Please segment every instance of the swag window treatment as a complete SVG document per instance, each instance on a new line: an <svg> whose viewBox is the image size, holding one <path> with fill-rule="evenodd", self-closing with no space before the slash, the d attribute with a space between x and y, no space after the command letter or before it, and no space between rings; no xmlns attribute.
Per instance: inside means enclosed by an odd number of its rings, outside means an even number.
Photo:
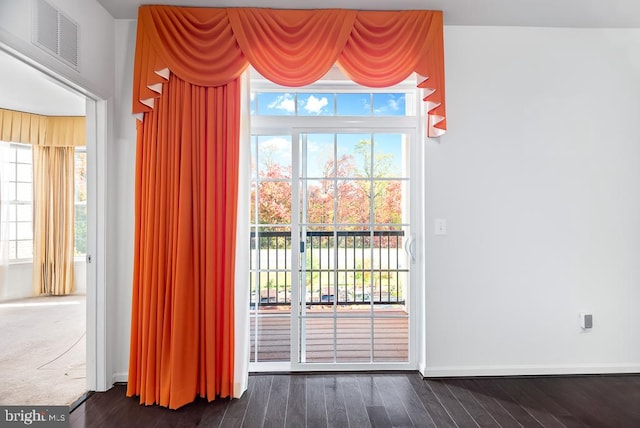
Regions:
<svg viewBox="0 0 640 428"><path fill-rule="evenodd" d="M240 76L250 64L267 79L286 86L304 86L320 78L335 64L351 79L366 86L379 87L394 85L415 72L425 78L418 86L423 89L427 112L426 129L428 136L441 136L446 129L444 87L442 13L431 11L371 12L338 9L318 10L280 10L245 8L216 9L163 6L142 6L139 10L133 82L133 113L143 113L143 121L138 126L136 170L136 213L132 318L127 396L140 395L140 402L177 408L192 401L197 395L212 400L217 396L240 396L245 386L246 371L239 373L235 352L234 287L248 287L245 283L234 284L238 204L238 163L240 139Z"/></svg>
<svg viewBox="0 0 640 428"><path fill-rule="evenodd" d="M71 294L74 290L74 155L76 146L84 146L86 142L85 118L72 116L46 116L4 109L0 109L0 140L32 144L33 155L33 294L64 295Z"/></svg>
<svg viewBox="0 0 640 428"><path fill-rule="evenodd" d="M169 72L190 83L202 86L218 86L237 79L250 63L264 77L278 84L297 87L312 83L320 78L335 64L352 80L365 86L384 87L399 83L415 72L426 79L417 86L424 89L427 112L427 132L430 137L440 136L446 131L444 58L442 13L438 11L362 11L338 9L314 10L284 10L241 8L220 9L161 6L143 6L139 10L133 86L133 113L151 112Z"/></svg>

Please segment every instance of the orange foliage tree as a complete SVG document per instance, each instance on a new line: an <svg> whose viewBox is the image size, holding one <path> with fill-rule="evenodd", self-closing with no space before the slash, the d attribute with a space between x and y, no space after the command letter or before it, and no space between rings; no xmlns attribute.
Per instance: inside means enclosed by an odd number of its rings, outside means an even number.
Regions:
<svg viewBox="0 0 640 428"><path fill-rule="evenodd" d="M306 222L312 224L327 224L340 223L352 224L354 228L359 229L370 222L397 224L402 222L401 204L402 192L401 181L389 179L391 172L391 155L387 154L376 155L372 160L371 145L369 141L363 140L355 147L363 160L363 165L356 165L353 154L342 155L337 161L329 158L322 167L322 177L318 182L307 187L307 215ZM287 225L291 223L292 190L291 181L291 168L282 165L268 158L260 172L260 180L258 184L258 215L260 224ZM279 230L275 225L265 230ZM255 199L254 189L252 193L252 203ZM372 219L371 208L374 210Z"/></svg>

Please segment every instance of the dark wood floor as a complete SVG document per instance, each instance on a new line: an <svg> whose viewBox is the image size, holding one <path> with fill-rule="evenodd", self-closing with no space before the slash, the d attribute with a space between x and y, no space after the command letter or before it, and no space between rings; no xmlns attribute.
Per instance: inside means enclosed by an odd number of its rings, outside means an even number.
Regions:
<svg viewBox="0 0 640 428"><path fill-rule="evenodd" d="M471 378L436 380L423 380L417 373L367 374L280 375L252 375L249 379L249 388L240 400L218 400L209 403L202 399L175 411L155 406L139 406L137 398L125 398L125 387L119 384L106 393L96 393L70 414L71 427L318 427L483 427L640 427L640 375L501 378Z"/></svg>

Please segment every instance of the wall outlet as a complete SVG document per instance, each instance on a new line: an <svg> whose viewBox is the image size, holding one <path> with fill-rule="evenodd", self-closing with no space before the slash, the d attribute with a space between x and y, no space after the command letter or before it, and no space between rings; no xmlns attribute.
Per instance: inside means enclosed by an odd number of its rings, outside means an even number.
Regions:
<svg viewBox="0 0 640 428"><path fill-rule="evenodd" d="M584 329L591 329L593 326L593 315L588 313L581 313L580 316L580 320L581 328Z"/></svg>

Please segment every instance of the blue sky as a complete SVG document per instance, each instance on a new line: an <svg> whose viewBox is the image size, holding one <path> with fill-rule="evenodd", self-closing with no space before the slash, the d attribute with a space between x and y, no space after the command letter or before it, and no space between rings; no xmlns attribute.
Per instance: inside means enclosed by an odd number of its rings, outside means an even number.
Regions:
<svg viewBox="0 0 640 428"><path fill-rule="evenodd" d="M260 92L252 95L252 101L251 110L252 114L281 116L296 115L296 106L298 116L330 116L334 115L345 116L404 116L406 112L405 94L401 93L304 93L270 92Z"/></svg>
<svg viewBox="0 0 640 428"><path fill-rule="evenodd" d="M252 94L251 113L270 116L295 116L313 116L406 116L405 93L319 93L259 92ZM326 162L334 157L337 149L338 159L346 154L353 156L355 165L359 168L364 168L364 158L354 150L360 140L374 141L374 158L379 155L390 155L392 177L400 177L402 173L402 134L389 134L377 133L373 134L324 133L324 134L307 134L307 177L323 177L322 169ZM260 168L263 168L267 157L283 166L285 170L291 167L291 135L286 135L257 136L252 141L252 155L255 159L257 141L259 149L258 153Z"/></svg>

